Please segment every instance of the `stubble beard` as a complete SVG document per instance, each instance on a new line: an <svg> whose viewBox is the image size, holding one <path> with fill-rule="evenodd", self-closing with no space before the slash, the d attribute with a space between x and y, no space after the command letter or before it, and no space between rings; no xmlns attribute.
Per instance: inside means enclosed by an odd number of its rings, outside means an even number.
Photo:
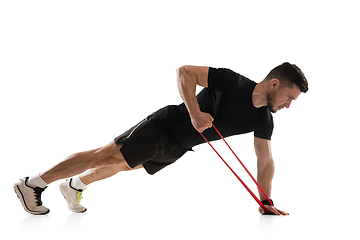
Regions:
<svg viewBox="0 0 360 240"><path fill-rule="evenodd" d="M268 94L267 97L267 105L270 110L272 113L276 113L278 111L274 109L276 107L274 106L275 100L275 93L271 93L273 94Z"/></svg>

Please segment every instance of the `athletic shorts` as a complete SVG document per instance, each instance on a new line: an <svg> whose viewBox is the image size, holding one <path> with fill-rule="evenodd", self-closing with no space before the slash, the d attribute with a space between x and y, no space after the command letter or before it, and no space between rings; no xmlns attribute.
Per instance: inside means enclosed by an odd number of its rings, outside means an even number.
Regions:
<svg viewBox="0 0 360 240"><path fill-rule="evenodd" d="M119 136L114 139L115 143L118 145L123 145L120 150L129 166L133 169L141 163L147 172L152 175L167 166L173 163L187 152L187 150L183 148L178 144L157 124L154 113L146 118L142 121Z"/></svg>

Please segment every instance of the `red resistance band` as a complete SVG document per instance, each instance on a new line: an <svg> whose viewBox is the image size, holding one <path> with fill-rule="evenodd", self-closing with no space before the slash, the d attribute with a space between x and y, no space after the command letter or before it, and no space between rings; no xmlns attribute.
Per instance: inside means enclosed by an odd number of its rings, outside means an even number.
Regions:
<svg viewBox="0 0 360 240"><path fill-rule="evenodd" d="M265 206L264 205L255 195L247 186L241 179L227 163L222 157L216 150L212 145L204 136L202 133L200 133L201 135L206 141L210 146L217 154L226 165L232 172L247 190L250 194L260 206L261 207L265 210ZM273 206L272 202L270 200L264 192L260 186L248 170L245 166L232 149L228 144L224 138L220 133L217 128L213 125L212 125L218 134L225 143L229 148L234 155L246 171L255 183L262 193L266 198L271 205Z"/></svg>

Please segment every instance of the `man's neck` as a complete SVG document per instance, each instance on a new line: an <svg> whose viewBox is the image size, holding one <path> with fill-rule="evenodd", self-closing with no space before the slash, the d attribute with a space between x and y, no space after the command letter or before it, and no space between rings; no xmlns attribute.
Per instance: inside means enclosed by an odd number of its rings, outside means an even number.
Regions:
<svg viewBox="0 0 360 240"><path fill-rule="evenodd" d="M267 99L267 94L264 87L264 82L261 82L256 85L252 94L252 102L254 106L254 107L258 108L269 105L268 104Z"/></svg>

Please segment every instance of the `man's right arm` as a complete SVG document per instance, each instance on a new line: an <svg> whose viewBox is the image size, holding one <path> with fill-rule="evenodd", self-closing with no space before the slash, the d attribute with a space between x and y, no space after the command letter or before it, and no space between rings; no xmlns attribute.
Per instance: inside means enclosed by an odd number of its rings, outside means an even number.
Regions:
<svg viewBox="0 0 360 240"><path fill-rule="evenodd" d="M206 129L212 127L213 119L211 115L207 113L201 112L196 96L196 86L208 87L208 75L209 67L187 66L182 66L177 71L177 79L178 87L180 95L183 100L191 118L191 121L194 127L197 131L202 132Z"/></svg>

